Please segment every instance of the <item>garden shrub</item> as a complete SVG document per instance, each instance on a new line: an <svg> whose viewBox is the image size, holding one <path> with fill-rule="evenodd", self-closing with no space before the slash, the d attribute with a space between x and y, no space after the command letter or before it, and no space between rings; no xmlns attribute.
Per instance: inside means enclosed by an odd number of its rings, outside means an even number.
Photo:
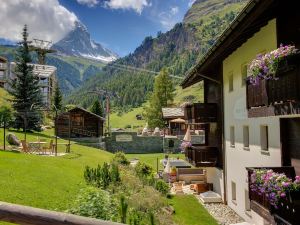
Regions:
<svg viewBox="0 0 300 225"><path fill-rule="evenodd" d="M151 175L153 171L153 168L147 164L142 162L138 162L135 167L135 170L138 176L145 177L147 177Z"/></svg>
<svg viewBox="0 0 300 225"><path fill-rule="evenodd" d="M130 164L129 160L128 160L123 152L119 151L115 153L113 158L113 162L114 162L118 164L124 165L128 165Z"/></svg>
<svg viewBox="0 0 300 225"><path fill-rule="evenodd" d="M90 186L86 188L81 190L76 200L74 205L69 211L70 213L78 215L87 217L91 217L106 220L112 220L114 219L116 215L115 204L113 200L108 192L104 190Z"/></svg>
<svg viewBox="0 0 300 225"><path fill-rule="evenodd" d="M111 182L115 183L120 181L120 177L119 170L118 166L114 164L110 165L106 163L104 163L102 167L99 165L95 168L91 168L87 165L84 172L84 177L87 184L90 185L100 188L107 189Z"/></svg>
<svg viewBox="0 0 300 225"><path fill-rule="evenodd" d="M156 190L157 190L163 194L166 195L169 193L169 189L170 189L169 185L164 181L160 179L156 181L155 186Z"/></svg>

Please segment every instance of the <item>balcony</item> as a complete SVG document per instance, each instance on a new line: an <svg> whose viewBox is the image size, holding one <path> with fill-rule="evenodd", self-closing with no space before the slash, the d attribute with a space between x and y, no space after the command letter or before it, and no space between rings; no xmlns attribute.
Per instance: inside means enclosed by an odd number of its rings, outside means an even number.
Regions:
<svg viewBox="0 0 300 225"><path fill-rule="evenodd" d="M5 63L0 63L0 70L6 70L7 68L7 64Z"/></svg>
<svg viewBox="0 0 300 225"><path fill-rule="evenodd" d="M248 117L260 117L281 115L298 114L300 113L300 77L300 68L299 64L300 60L300 55L296 54L298 55L291 56L286 59L279 64L276 76L278 77L278 80L260 80L255 86L247 81L247 99Z"/></svg>
<svg viewBox="0 0 300 225"><path fill-rule="evenodd" d="M251 209L262 217L266 220L270 222L275 221L279 224L300 224L299 217L297 216L300 212L300 192L290 193L287 199L281 201L277 208L273 207L269 202L266 195L261 194L261 195L254 191L252 191L250 187L251 183L251 175L255 169L271 169L275 172L280 173L284 173L288 178L295 179L295 172L294 167L286 167L273 167L247 168L248 173L249 193L249 198L251 202Z"/></svg>
<svg viewBox="0 0 300 225"><path fill-rule="evenodd" d="M186 106L184 111L185 119L186 120L190 123L203 123L216 122L217 120L217 104L213 103L193 103L195 104L188 105Z"/></svg>
<svg viewBox="0 0 300 225"><path fill-rule="evenodd" d="M207 146L199 145L194 145L193 147L189 149L185 152L186 160L196 167L214 167L217 165L218 159L218 148L216 147Z"/></svg>

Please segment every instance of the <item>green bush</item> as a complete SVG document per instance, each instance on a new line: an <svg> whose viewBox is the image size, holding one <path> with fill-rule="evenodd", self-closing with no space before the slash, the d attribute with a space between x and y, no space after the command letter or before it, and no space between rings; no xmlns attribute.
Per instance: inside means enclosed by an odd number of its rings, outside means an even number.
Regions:
<svg viewBox="0 0 300 225"><path fill-rule="evenodd" d="M120 181L120 175L118 166L115 164L109 165L105 162L102 167L99 165L95 168L86 167L84 173L84 177L87 184L90 185L100 188L107 189L110 184L111 183L115 183Z"/></svg>
<svg viewBox="0 0 300 225"><path fill-rule="evenodd" d="M128 165L130 164L129 160L128 160L123 152L119 151L115 153L113 158L113 162L114 162L118 164L124 165Z"/></svg>
<svg viewBox="0 0 300 225"><path fill-rule="evenodd" d="M170 189L169 185L164 181L160 179L156 181L155 186L156 190L157 190L163 194L166 195L169 193L169 189Z"/></svg>
<svg viewBox="0 0 300 225"><path fill-rule="evenodd" d="M135 170L138 176L147 177L151 175L153 171L153 168L149 165L145 163L141 162L138 162L135 167Z"/></svg>
<svg viewBox="0 0 300 225"><path fill-rule="evenodd" d="M113 200L108 192L94 187L88 187L86 188L81 190L76 200L74 205L69 211L70 213L78 215L87 217L91 217L106 220L112 220L115 218L116 214L115 207L116 209L115 204Z"/></svg>

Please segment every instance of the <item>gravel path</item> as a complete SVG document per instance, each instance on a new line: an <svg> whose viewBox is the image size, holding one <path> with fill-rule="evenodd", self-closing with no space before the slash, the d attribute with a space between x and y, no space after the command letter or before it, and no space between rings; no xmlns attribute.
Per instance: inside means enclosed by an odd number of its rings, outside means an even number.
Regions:
<svg viewBox="0 0 300 225"><path fill-rule="evenodd" d="M223 225L227 225L244 222L244 220L232 210L229 206L222 203L205 203L205 204L200 200L199 196L196 195L196 196L199 201L208 211L218 222L219 224Z"/></svg>

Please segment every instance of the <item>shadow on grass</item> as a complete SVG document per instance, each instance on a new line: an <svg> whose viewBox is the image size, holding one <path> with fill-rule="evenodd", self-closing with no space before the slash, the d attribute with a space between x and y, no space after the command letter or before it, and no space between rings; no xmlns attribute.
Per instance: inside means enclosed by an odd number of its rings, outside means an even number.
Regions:
<svg viewBox="0 0 300 225"><path fill-rule="evenodd" d="M73 152L70 152L72 153L62 156L62 157L66 159L74 159L82 157L82 154L77 153Z"/></svg>

